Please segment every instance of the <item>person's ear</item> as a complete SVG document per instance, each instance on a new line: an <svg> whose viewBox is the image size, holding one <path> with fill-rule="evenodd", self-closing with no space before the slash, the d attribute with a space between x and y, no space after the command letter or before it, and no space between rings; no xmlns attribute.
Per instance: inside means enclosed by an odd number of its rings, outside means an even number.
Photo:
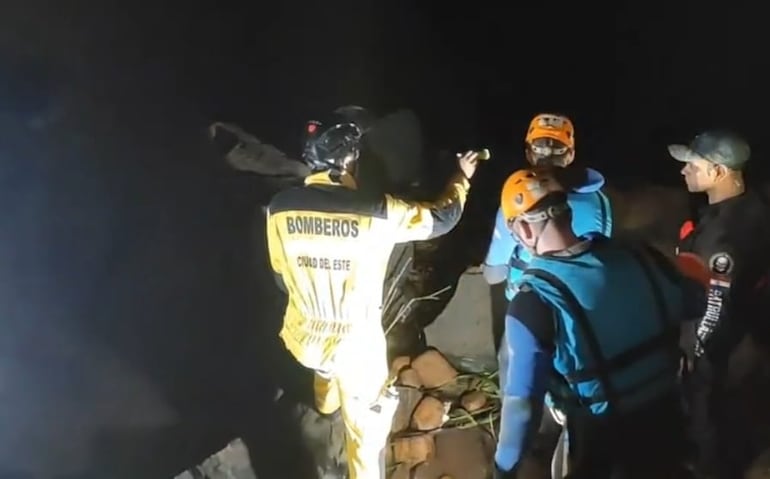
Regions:
<svg viewBox="0 0 770 479"><path fill-rule="evenodd" d="M716 165L716 175L715 180L720 180L728 176L729 170L728 168L723 165Z"/></svg>
<svg viewBox="0 0 770 479"><path fill-rule="evenodd" d="M531 224L525 220L520 220L515 223L516 233L519 238L526 243L529 244L533 242L535 237L535 232Z"/></svg>
<svg viewBox="0 0 770 479"><path fill-rule="evenodd" d="M714 182L718 181L722 176L723 178L723 173L722 166L714 163L709 163L706 171L707 171L708 178Z"/></svg>

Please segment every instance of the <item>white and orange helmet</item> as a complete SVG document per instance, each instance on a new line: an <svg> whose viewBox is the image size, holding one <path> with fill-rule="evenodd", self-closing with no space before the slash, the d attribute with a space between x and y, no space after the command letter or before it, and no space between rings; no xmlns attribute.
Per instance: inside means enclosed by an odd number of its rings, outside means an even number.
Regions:
<svg viewBox="0 0 770 479"><path fill-rule="evenodd" d="M528 160L533 164L537 164L545 158L553 159L556 166L566 166L574 160L575 144L575 131L572 121L564 115L549 113L543 113L536 115L531 121L525 139L528 152Z"/></svg>

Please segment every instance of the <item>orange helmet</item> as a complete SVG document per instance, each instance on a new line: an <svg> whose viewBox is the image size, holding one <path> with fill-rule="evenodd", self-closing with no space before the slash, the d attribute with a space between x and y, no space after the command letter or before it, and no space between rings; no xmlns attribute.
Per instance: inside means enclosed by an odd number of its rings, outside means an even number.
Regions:
<svg viewBox="0 0 770 479"><path fill-rule="evenodd" d="M501 209L506 221L519 216L524 215L542 200L553 193L565 191L549 170L540 168L531 168L517 171L510 175L504 184L501 194ZM547 219L547 214L540 219ZM536 220L538 218L528 218Z"/></svg>
<svg viewBox="0 0 770 479"><path fill-rule="evenodd" d="M525 140L527 144L532 144L533 141L542 138L550 138L558 141L562 143L572 150L575 148L574 127L570 119L563 115L547 113L543 113L535 116L530 123Z"/></svg>

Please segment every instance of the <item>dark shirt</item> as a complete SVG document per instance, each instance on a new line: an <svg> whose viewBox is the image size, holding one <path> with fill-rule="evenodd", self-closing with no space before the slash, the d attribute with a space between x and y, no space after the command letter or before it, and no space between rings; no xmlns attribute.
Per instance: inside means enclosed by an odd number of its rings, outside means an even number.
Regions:
<svg viewBox="0 0 770 479"><path fill-rule="evenodd" d="M757 321L767 309L767 275L770 270L770 207L766 199L758 192L749 190L743 194L702 208L696 220L685 222L680 232L680 243L676 253L692 253L700 258L710 277L706 311L698 325L696 355L706 355L713 358L726 358L732 350L747 332L766 329L765 321Z"/></svg>

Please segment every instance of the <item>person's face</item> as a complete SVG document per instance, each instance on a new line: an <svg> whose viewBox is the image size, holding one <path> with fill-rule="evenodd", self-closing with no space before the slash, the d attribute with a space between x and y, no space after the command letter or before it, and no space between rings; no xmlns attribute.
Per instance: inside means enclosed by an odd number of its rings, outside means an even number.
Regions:
<svg viewBox="0 0 770 479"><path fill-rule="evenodd" d="M526 152L527 161L534 166L557 167L567 167L574 159L574 151L559 141L551 138L539 138L532 141L532 143L527 145Z"/></svg>
<svg viewBox="0 0 770 479"><path fill-rule="evenodd" d="M700 193L711 189L724 173L722 165L717 165L704 159L698 158L687 162L681 170L681 174L683 175L688 191L692 193Z"/></svg>

